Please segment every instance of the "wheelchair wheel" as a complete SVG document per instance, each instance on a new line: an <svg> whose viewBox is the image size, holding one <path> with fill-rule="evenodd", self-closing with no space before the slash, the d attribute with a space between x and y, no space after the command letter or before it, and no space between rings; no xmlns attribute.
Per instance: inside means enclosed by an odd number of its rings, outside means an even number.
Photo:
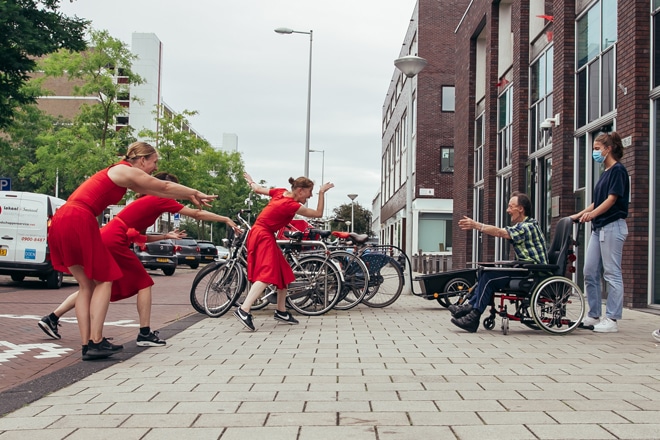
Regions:
<svg viewBox="0 0 660 440"><path fill-rule="evenodd" d="M503 335L507 335L509 332L509 318L503 316L501 324L501 328Z"/></svg>
<svg viewBox="0 0 660 440"><path fill-rule="evenodd" d="M469 296L471 286L468 281L463 278L454 278L449 280L443 289L444 293L437 298L439 304L446 308L453 304L463 304Z"/></svg>
<svg viewBox="0 0 660 440"><path fill-rule="evenodd" d="M494 316L491 315L483 320L483 326L488 330L492 330L495 326L495 320Z"/></svg>
<svg viewBox="0 0 660 440"><path fill-rule="evenodd" d="M553 276L542 281L533 292L530 305L532 317L536 323L543 331L553 334L565 334L569 333L579 326L584 316L585 308L584 297L579 287L569 279L561 276Z"/></svg>

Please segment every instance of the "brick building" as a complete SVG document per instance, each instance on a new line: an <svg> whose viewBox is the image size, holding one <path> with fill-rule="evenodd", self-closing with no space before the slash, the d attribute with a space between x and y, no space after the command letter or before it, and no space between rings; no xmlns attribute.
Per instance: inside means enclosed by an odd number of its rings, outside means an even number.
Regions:
<svg viewBox="0 0 660 440"><path fill-rule="evenodd" d="M383 107L382 132L381 180L379 217L380 227L379 234L380 242L398 245L414 255L421 249L424 253L452 251L452 232L454 157L454 88L456 59L454 31L469 0L419 0L415 8L399 56L417 55L426 59L429 63L416 77L409 79L399 71L395 70ZM406 238L406 221L412 221L412 238ZM407 206L407 186L412 184L412 204ZM412 174L407 173L408 160L412 163Z"/></svg>
<svg viewBox="0 0 660 440"><path fill-rule="evenodd" d="M603 169L591 159L592 141L598 134L614 130L620 133L626 147L622 162L630 173L631 195L628 222L629 233L624 249L624 307L643 307L660 303L660 259L655 245L660 238L660 198L653 189L657 186L660 95L660 41L659 0L482 0L469 3L456 24L456 106L455 116L454 223L466 212L478 221L501 226L507 224L506 204L512 191L523 190L532 197L536 217L548 236L559 218L575 213L591 203L592 190ZM470 262L508 258L509 246L504 240L454 229L453 258L455 268ZM581 233L578 267L582 267L582 257L592 226L586 223Z"/></svg>

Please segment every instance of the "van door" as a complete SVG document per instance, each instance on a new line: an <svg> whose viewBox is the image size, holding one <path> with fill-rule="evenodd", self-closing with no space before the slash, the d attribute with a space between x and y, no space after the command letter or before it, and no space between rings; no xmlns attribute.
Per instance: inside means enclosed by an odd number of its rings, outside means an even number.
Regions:
<svg viewBox="0 0 660 440"><path fill-rule="evenodd" d="M40 194L36 194L24 193L21 202L18 218L19 225L18 230L18 239L16 245L15 261L19 263L43 263L46 259L47 233L48 213L48 196Z"/></svg>
<svg viewBox="0 0 660 440"><path fill-rule="evenodd" d="M6 192L0 192L0 261L7 261L11 262L15 261L17 244L19 240L18 234L19 222L19 216L21 200L21 193L15 192Z"/></svg>

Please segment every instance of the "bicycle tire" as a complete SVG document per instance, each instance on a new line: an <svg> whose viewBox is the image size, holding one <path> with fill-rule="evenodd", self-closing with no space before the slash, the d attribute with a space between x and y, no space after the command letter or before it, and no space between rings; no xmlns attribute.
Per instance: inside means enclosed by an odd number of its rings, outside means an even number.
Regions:
<svg viewBox="0 0 660 440"><path fill-rule="evenodd" d="M300 258L293 268L296 280L288 286L287 299L288 306L300 314L307 316L320 316L333 308L339 299L341 292L341 273L338 267L329 259L311 255Z"/></svg>
<svg viewBox="0 0 660 440"><path fill-rule="evenodd" d="M245 286L246 280L244 272L239 264L234 264L228 263L214 271L205 290L204 299L204 309L206 314L211 317L219 317L225 314L234 304L237 298L241 293Z"/></svg>
<svg viewBox="0 0 660 440"><path fill-rule="evenodd" d="M339 310L349 310L355 307L362 302L368 291L369 285L369 275L367 266L357 254L341 250L332 251L329 257L338 263L342 271L343 277L341 293L339 299L333 308Z"/></svg>
<svg viewBox="0 0 660 440"><path fill-rule="evenodd" d="M195 311L202 314L206 314L203 303L204 301L204 294L210 278L210 274L220 267L228 262L224 261L218 261L208 264L197 273L193 281L190 292L190 302Z"/></svg>
<svg viewBox="0 0 660 440"><path fill-rule="evenodd" d="M381 308L386 307L392 304L398 299L402 292L404 284L404 275L401 267L393 258L389 257L389 261L373 273L370 271L369 282L369 288L366 296L362 301L363 304L373 308ZM361 256L365 262L369 267L369 254Z"/></svg>

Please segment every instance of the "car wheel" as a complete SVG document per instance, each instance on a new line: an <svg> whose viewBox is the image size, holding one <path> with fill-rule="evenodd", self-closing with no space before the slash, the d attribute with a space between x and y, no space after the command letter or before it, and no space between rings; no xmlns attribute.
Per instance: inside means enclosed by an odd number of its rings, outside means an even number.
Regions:
<svg viewBox="0 0 660 440"><path fill-rule="evenodd" d="M199 265L198 263L192 263L194 264L190 264L191 269L197 269Z"/></svg>
<svg viewBox="0 0 660 440"><path fill-rule="evenodd" d="M175 272L175 268L163 268L162 270L164 274L164 275L168 276L172 276Z"/></svg>
<svg viewBox="0 0 660 440"><path fill-rule="evenodd" d="M47 287L47 288L52 289L57 289L61 288L63 280L63 273L58 271L53 270L45 279Z"/></svg>
<svg viewBox="0 0 660 440"><path fill-rule="evenodd" d="M11 275L12 282L13 281L18 282L22 282L24 280L25 276L21 275Z"/></svg>

